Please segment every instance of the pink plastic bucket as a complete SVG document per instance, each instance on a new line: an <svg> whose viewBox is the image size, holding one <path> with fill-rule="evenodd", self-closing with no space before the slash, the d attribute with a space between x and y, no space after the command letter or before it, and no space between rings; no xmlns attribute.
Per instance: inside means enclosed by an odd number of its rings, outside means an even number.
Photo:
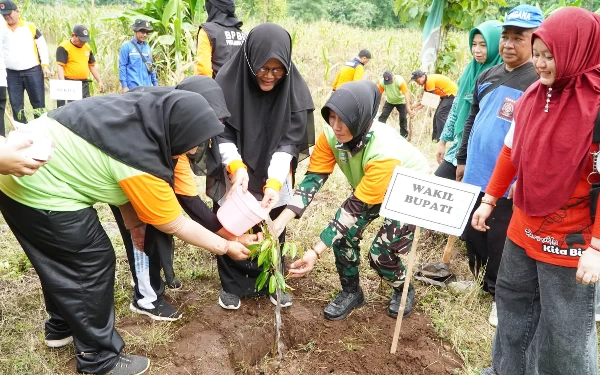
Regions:
<svg viewBox="0 0 600 375"><path fill-rule="evenodd" d="M243 193L242 188L239 186L217 211L217 218L226 230L235 235L239 236L245 233L255 225L266 219L268 216L267 211L263 209L251 193Z"/></svg>

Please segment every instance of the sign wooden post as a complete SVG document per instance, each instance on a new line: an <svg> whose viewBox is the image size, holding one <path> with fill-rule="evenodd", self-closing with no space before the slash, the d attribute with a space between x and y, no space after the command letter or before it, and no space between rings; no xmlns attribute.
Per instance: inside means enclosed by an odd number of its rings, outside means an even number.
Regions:
<svg viewBox="0 0 600 375"><path fill-rule="evenodd" d="M400 306L398 312L392 344L390 351L392 354L396 352L399 336L403 319L403 315L405 310L409 284L412 277L412 271L416 255L416 250L418 246L418 241L420 236L420 232L421 228L417 226L415 231L411 248L410 253L408 259L408 264L405 276L405 279L402 293Z"/></svg>
<svg viewBox="0 0 600 375"><path fill-rule="evenodd" d="M412 274L421 227L434 230L453 235L446 247L446 252L451 253L455 238L463 232L480 191L480 187L421 173L397 166L393 174L380 210L381 216L417 226L414 235L408 262L402 295L390 353L396 352L408 290Z"/></svg>
<svg viewBox="0 0 600 375"><path fill-rule="evenodd" d="M445 248L443 253L442 262L447 263L449 263L451 258L454 247L454 244L457 237L451 234L448 238Z"/></svg>

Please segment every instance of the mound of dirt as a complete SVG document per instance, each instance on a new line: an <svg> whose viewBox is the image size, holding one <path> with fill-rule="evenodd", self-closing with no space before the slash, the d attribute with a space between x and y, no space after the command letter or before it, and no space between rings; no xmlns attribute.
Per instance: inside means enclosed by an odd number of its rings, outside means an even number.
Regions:
<svg viewBox="0 0 600 375"><path fill-rule="evenodd" d="M396 355L389 353L395 321L385 314L386 304L382 302L368 303L340 322L324 320L322 311L327 302L295 290L293 306L282 311L282 339L285 347L283 358L280 362L272 357L274 337L274 307L266 297L244 299L239 311L225 311L215 303L208 305L191 292L178 295L177 300L186 301L182 308L185 312L185 320L178 330L173 343L162 347L155 347L149 354L153 361L153 373L176 375L200 374L207 375L244 373L249 374L341 374L404 375L423 374L437 375L458 373L463 364L459 357L435 335L430 320L417 311L403 320L402 331ZM120 321L118 329L131 332L131 321ZM137 320L135 329L143 329L152 322Z"/></svg>

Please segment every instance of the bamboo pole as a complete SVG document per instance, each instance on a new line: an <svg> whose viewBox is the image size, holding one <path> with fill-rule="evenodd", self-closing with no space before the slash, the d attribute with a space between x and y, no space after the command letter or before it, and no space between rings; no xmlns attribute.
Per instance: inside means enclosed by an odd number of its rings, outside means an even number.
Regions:
<svg viewBox="0 0 600 375"><path fill-rule="evenodd" d="M390 353L396 353L397 346L401 328L403 318L403 314L405 310L408 291L409 285L412 278L412 270L414 265L416 254L416 250L418 246L419 237L420 237L421 228L417 226L415 230L412 244L410 253L408 259L408 265L405 277L404 285L402 293L401 301L397 317Z"/></svg>

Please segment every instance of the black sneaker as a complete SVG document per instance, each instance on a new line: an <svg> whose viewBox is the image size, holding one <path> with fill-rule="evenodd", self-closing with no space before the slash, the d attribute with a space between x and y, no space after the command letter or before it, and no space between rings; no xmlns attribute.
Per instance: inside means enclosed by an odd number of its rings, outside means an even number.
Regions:
<svg viewBox="0 0 600 375"><path fill-rule="evenodd" d="M240 297L234 294L226 292L223 290L221 290L219 298L219 304L222 308L231 310L235 310L239 309L241 304Z"/></svg>
<svg viewBox="0 0 600 375"><path fill-rule="evenodd" d="M390 317L397 318L398 312L400 305L402 294L403 284L399 288L394 288L391 300L390 300L387 313ZM403 317L407 317L411 314L414 303L415 296L415 292L414 285L410 282L409 287Z"/></svg>
<svg viewBox="0 0 600 375"><path fill-rule="evenodd" d="M181 290L182 286L182 282L178 279L175 279L170 282L172 283L165 283L169 289L173 291L177 291Z"/></svg>
<svg viewBox="0 0 600 375"><path fill-rule="evenodd" d="M287 293L281 293L280 297L280 301L281 307L288 307L292 306L292 298L291 294ZM276 306L277 306L277 298L276 293L272 293L274 294L269 294L270 301Z"/></svg>
<svg viewBox="0 0 600 375"><path fill-rule="evenodd" d="M60 348L65 346L73 342L73 338L71 334L66 334L61 335L49 333L48 333L46 334L45 335L45 343L47 347L54 348Z"/></svg>
<svg viewBox="0 0 600 375"><path fill-rule="evenodd" d="M139 375L145 373L149 369L150 365L150 360L146 357L135 355L131 355L120 353L118 361L114 368L105 375Z"/></svg>
<svg viewBox="0 0 600 375"><path fill-rule="evenodd" d="M354 308L362 306L364 303L364 295L362 290L359 286L356 293L350 293L342 290L342 291L324 310L324 315L326 319L331 320L340 320L345 318Z"/></svg>
<svg viewBox="0 0 600 375"><path fill-rule="evenodd" d="M130 310L136 313L148 316L154 320L165 321L176 321L182 317L182 313L178 312L174 307L165 301L161 299L156 307L149 309L144 308L138 305L136 300L131 302L130 306ZM154 302L155 305L158 302Z"/></svg>

